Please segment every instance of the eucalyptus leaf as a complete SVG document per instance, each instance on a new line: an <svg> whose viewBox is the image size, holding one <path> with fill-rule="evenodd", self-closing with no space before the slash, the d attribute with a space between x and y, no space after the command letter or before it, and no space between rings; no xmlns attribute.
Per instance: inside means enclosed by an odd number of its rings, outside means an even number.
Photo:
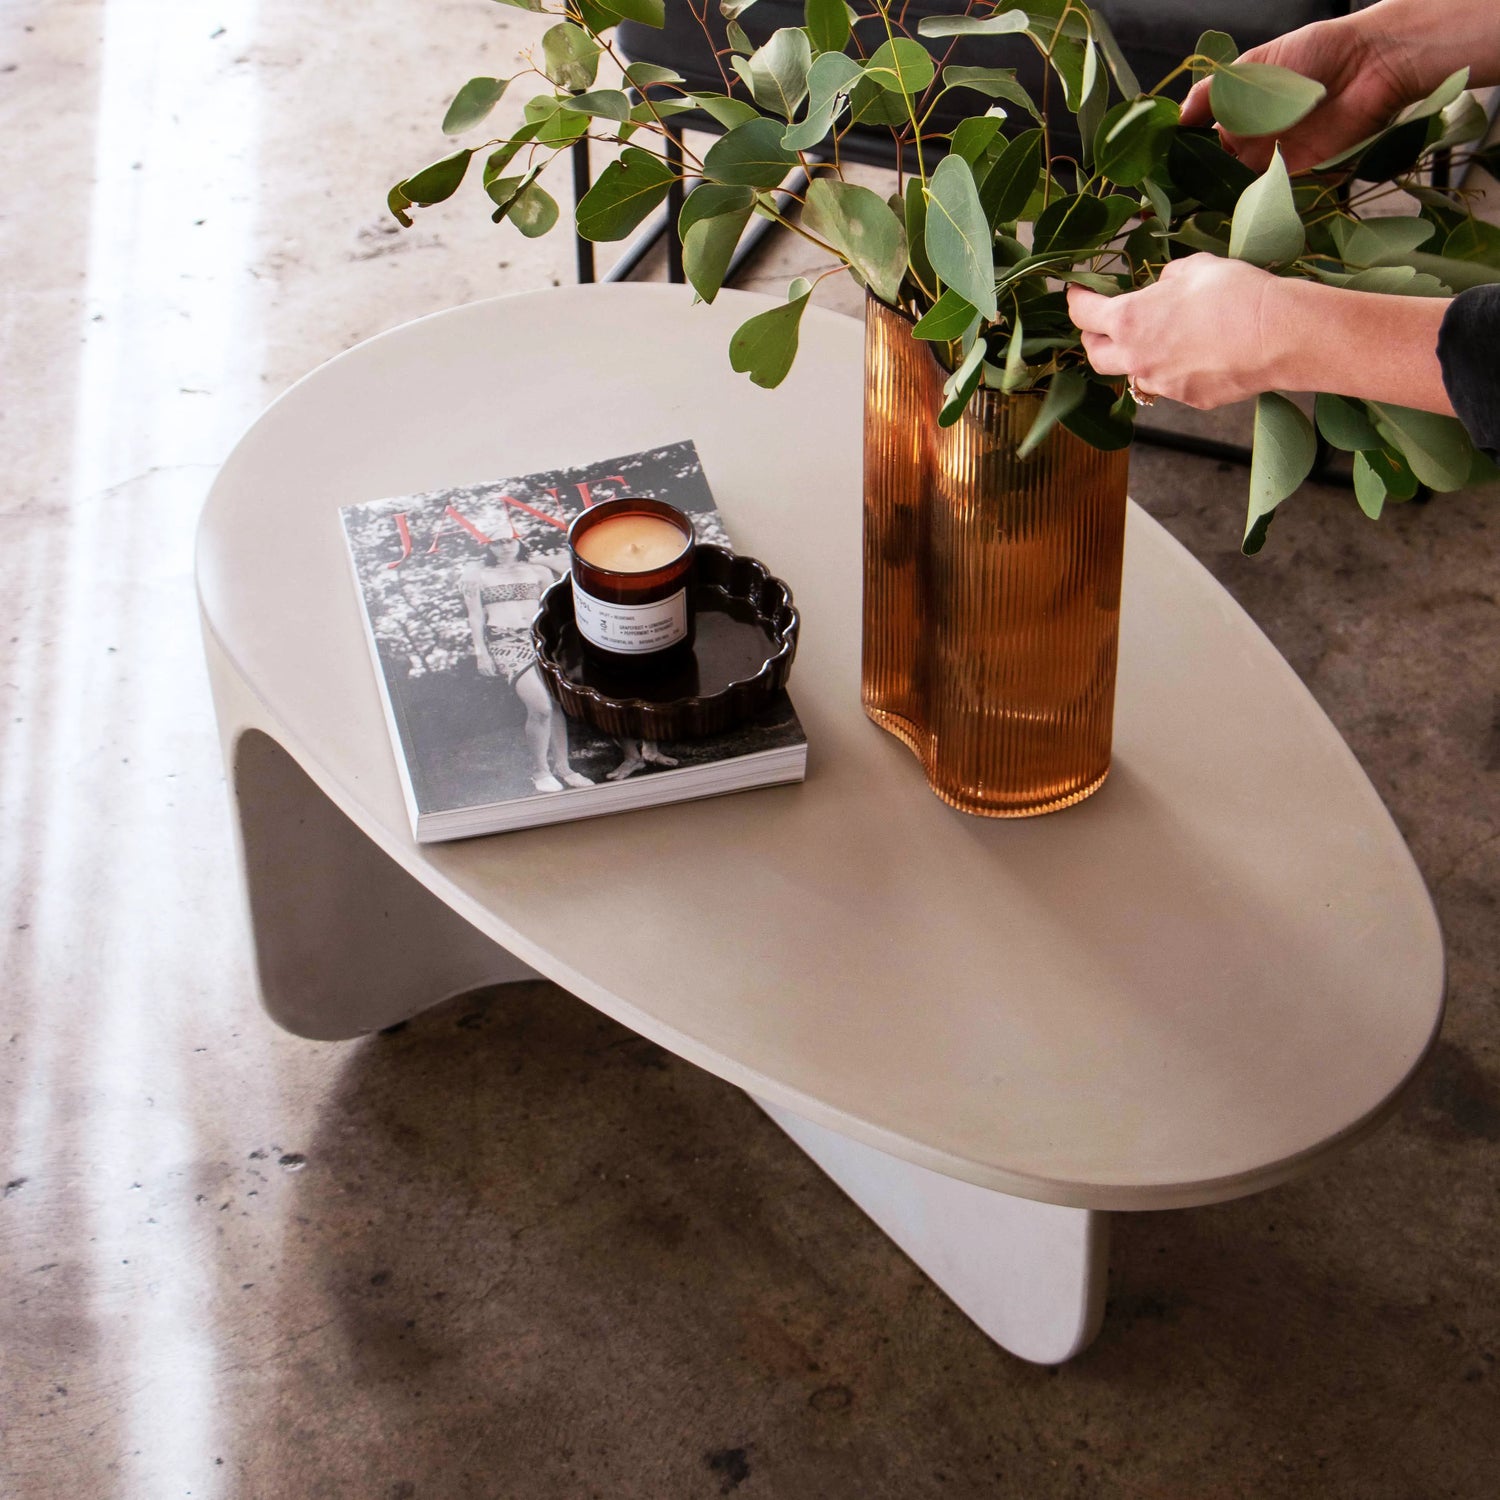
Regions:
<svg viewBox="0 0 1500 1500"><path fill-rule="evenodd" d="M624 81L628 86L643 91L657 85L682 85L685 81L681 74L672 68L644 62L629 63L623 70Z"/></svg>
<svg viewBox="0 0 1500 1500"><path fill-rule="evenodd" d="M556 147L570 146L585 135L589 128L587 116L563 109L555 96L539 95L527 101L524 107L525 122L535 127L534 139L540 144Z"/></svg>
<svg viewBox="0 0 1500 1500"><path fill-rule="evenodd" d="M807 112L803 121L788 128L782 135L782 146L791 151L808 150L821 143L833 127L842 99L846 98L849 89L861 76L862 71L858 63L840 52L824 52L814 60L808 74Z"/></svg>
<svg viewBox="0 0 1500 1500"><path fill-rule="evenodd" d="M466 82L450 104L442 122L442 129L445 134L460 134L483 121L502 97L508 85L508 79L477 77Z"/></svg>
<svg viewBox="0 0 1500 1500"><path fill-rule="evenodd" d="M1042 167L1044 136L1039 128L1020 133L1010 141L987 173L979 189L980 203L987 222L992 225L1011 222L1018 218L1036 187Z"/></svg>
<svg viewBox="0 0 1500 1500"><path fill-rule="evenodd" d="M908 38L895 38L882 44L869 59L864 71L866 77L883 89L914 97L924 91L933 81L936 71L932 56L921 44Z"/></svg>
<svg viewBox="0 0 1500 1500"><path fill-rule="evenodd" d="M1250 136L1270 135L1286 131L1305 117L1327 94L1324 86L1289 69L1270 64L1236 62L1215 72L1210 90L1211 108L1219 124L1235 135Z"/></svg>
<svg viewBox="0 0 1500 1500"><path fill-rule="evenodd" d="M958 339L972 326L979 315L974 306L952 287L945 289L934 305L917 321L912 330L913 336L919 339L941 342L950 342Z"/></svg>
<svg viewBox="0 0 1500 1500"><path fill-rule="evenodd" d="M1090 379L1085 382L1084 397L1061 418L1062 425L1075 436L1103 451L1113 451L1128 447L1134 435L1134 402L1101 380Z"/></svg>
<svg viewBox="0 0 1500 1500"><path fill-rule="evenodd" d="M1231 215L1241 194L1256 179L1256 174L1222 146L1214 131L1179 127L1172 135L1168 152L1167 169L1173 182L1183 194L1196 200L1206 208Z"/></svg>
<svg viewBox="0 0 1500 1500"><path fill-rule="evenodd" d="M608 119L621 123L631 120L632 110L631 101L622 90L603 89L570 96L560 101L561 108L590 116Z"/></svg>
<svg viewBox="0 0 1500 1500"><path fill-rule="evenodd" d="M591 88L596 78L600 45L582 28L569 22L564 22L549 29L542 38L542 71L557 87L578 92Z"/></svg>
<svg viewBox="0 0 1500 1500"><path fill-rule="evenodd" d="M1420 272L1434 276L1454 292L1459 292L1475 286L1500 283L1500 268L1481 263L1459 260L1422 251L1416 251L1402 258L1404 263L1412 265Z"/></svg>
<svg viewBox="0 0 1500 1500"><path fill-rule="evenodd" d="M943 389L944 401L938 416L938 426L943 427L951 426L957 421L982 380L986 349L985 340L976 338L960 366L945 383Z"/></svg>
<svg viewBox="0 0 1500 1500"><path fill-rule="evenodd" d="M762 116L757 117L731 129L710 148L703 160L704 174L711 180L724 184L769 189L777 187L798 163L796 156L781 145L783 127L773 120Z"/></svg>
<svg viewBox="0 0 1500 1500"><path fill-rule="evenodd" d="M755 51L755 45L749 36L737 21L730 20L726 27L726 37L733 52L739 55L747 57Z"/></svg>
<svg viewBox="0 0 1500 1500"><path fill-rule="evenodd" d="M983 17L974 16L938 15L924 17L919 22L917 30L920 36L936 38L955 36L995 36L1025 32L1031 26L1031 18L1022 10L1009 10L1004 12Z"/></svg>
<svg viewBox="0 0 1500 1500"><path fill-rule="evenodd" d="M1315 402L1315 421L1319 432L1330 445L1345 452L1356 452L1380 447L1381 441L1373 423L1361 402L1335 395L1319 393Z"/></svg>
<svg viewBox="0 0 1500 1500"><path fill-rule="evenodd" d="M665 21L665 0L596 0L601 10L618 20L631 20L658 29L663 28Z"/></svg>
<svg viewBox="0 0 1500 1500"><path fill-rule="evenodd" d="M579 235L593 241L612 241L625 238L664 200L677 175L661 158L635 147L625 147L618 160L609 163L576 207L576 222Z"/></svg>
<svg viewBox="0 0 1500 1500"><path fill-rule="evenodd" d="M986 154L1000 132L1002 121L1000 117L987 115L965 118L954 128L950 143L950 150L968 162L972 169L978 172L980 161Z"/></svg>
<svg viewBox="0 0 1500 1500"><path fill-rule="evenodd" d="M1142 93L1141 85L1102 12L1096 10L1091 13L1091 26L1094 39L1105 58L1119 91L1128 100Z"/></svg>
<svg viewBox="0 0 1500 1500"><path fill-rule="evenodd" d="M1457 100L1467 86L1470 69L1466 66L1452 73L1424 98L1404 108L1397 117L1397 125L1439 114Z"/></svg>
<svg viewBox="0 0 1500 1500"><path fill-rule="evenodd" d="M1368 405L1379 430L1390 436L1420 482L1437 491L1444 492L1459 489L1465 484L1471 467L1473 448L1461 423L1452 418L1391 404L1371 401Z"/></svg>
<svg viewBox="0 0 1500 1500"><path fill-rule="evenodd" d="M1120 186L1136 186L1149 176L1155 176L1166 163L1180 115L1180 107L1170 99L1152 98L1117 104L1105 114L1094 141L1093 170Z"/></svg>
<svg viewBox="0 0 1500 1500"><path fill-rule="evenodd" d="M508 219L527 238L536 238L546 234L555 226L559 217L559 207L555 199L535 181L530 181L519 191L510 207Z"/></svg>
<svg viewBox="0 0 1500 1500"><path fill-rule="evenodd" d="M811 45L806 32L800 28L781 28L747 60L737 57L731 60L735 69L749 86L756 104L790 122L808 91L808 77L812 62Z"/></svg>
<svg viewBox="0 0 1500 1500"><path fill-rule="evenodd" d="M819 53L841 54L849 42L851 31L849 12L846 0L805 0L804 16L806 28L814 50Z"/></svg>
<svg viewBox="0 0 1500 1500"><path fill-rule="evenodd" d="M904 226L882 196L869 188L821 176L812 182L806 195L803 223L845 257L877 296L891 305L898 302L907 264L907 240Z"/></svg>
<svg viewBox="0 0 1500 1500"><path fill-rule="evenodd" d="M730 345L730 364L735 371L748 374L753 383L764 388L774 388L784 380L795 359L799 340L800 322L811 292L804 291L786 304L754 316L741 325L732 337Z"/></svg>
<svg viewBox="0 0 1500 1500"><path fill-rule="evenodd" d="M1353 485L1357 501L1362 511L1372 520L1379 518L1387 496L1386 487L1383 480L1372 465L1364 452L1356 452L1353 465Z"/></svg>
<svg viewBox="0 0 1500 1500"><path fill-rule="evenodd" d="M486 160L483 173L486 189L491 181L503 175L506 168L525 145L535 138L541 122L537 121L526 124L507 141L500 145Z"/></svg>
<svg viewBox="0 0 1500 1500"><path fill-rule="evenodd" d="M1239 50L1232 37L1222 31L1210 29L1201 33L1194 50L1195 54L1209 60L1206 64L1193 64L1191 71L1194 83L1216 71L1214 66L1226 67L1238 58Z"/></svg>
<svg viewBox="0 0 1500 1500"><path fill-rule="evenodd" d="M702 213L681 230L684 273L697 294L706 302L712 303L720 290L742 235L751 218L753 200L748 189L718 188L723 193L743 192L747 199L742 205L717 213ZM706 191L700 188L688 201Z"/></svg>
<svg viewBox="0 0 1500 1500"><path fill-rule="evenodd" d="M1299 488L1313 468L1317 450L1316 435L1306 415L1286 397L1272 391L1260 395L1256 404L1248 515L1242 550L1247 555L1260 551L1277 507Z"/></svg>
<svg viewBox="0 0 1500 1500"><path fill-rule="evenodd" d="M1360 267L1382 265L1392 259L1406 256L1430 239L1434 233L1434 226L1426 219L1405 217L1387 217L1358 221L1341 218L1334 220L1331 227L1334 239L1346 264Z"/></svg>
<svg viewBox="0 0 1500 1500"><path fill-rule="evenodd" d="M696 94L687 96L693 105L707 114L727 132L761 117L754 106L745 100L726 95L714 94Z"/></svg>
<svg viewBox="0 0 1500 1500"><path fill-rule="evenodd" d="M1022 109L1040 123L1041 117L1039 110L1027 91L1017 80L1014 69L952 65L943 70L942 78L944 89L969 89L995 99L1001 99Z"/></svg>
<svg viewBox="0 0 1500 1500"><path fill-rule="evenodd" d="M1103 242L1111 217L1103 199L1088 193L1081 193L1054 201L1037 219L1033 239L1033 252L1038 255L1063 250L1091 248Z"/></svg>
<svg viewBox="0 0 1500 1500"><path fill-rule="evenodd" d="M1488 131L1490 123L1488 113L1467 90L1441 112L1441 130L1434 143L1436 147L1445 149L1468 144L1483 139Z"/></svg>
<svg viewBox="0 0 1500 1500"><path fill-rule="evenodd" d="M1045 392L1035 419L1016 450L1016 457L1023 461L1040 447L1052 430L1082 403L1086 396L1089 383L1085 377L1075 370L1066 369L1056 372Z"/></svg>
<svg viewBox="0 0 1500 1500"><path fill-rule="evenodd" d="M1231 257L1264 267L1290 263L1301 254L1305 246L1305 233L1293 199L1290 181L1279 148L1274 149L1267 170L1241 194L1232 218L1229 253Z"/></svg>
<svg viewBox="0 0 1500 1500"><path fill-rule="evenodd" d="M455 192L466 174L473 151L466 148L434 163L397 185L408 203L426 206L447 200Z"/></svg>
<svg viewBox="0 0 1500 1500"><path fill-rule="evenodd" d="M1443 257L1500 267L1500 229L1486 221L1470 218L1458 226L1447 236L1442 249Z"/></svg>
<svg viewBox="0 0 1500 1500"><path fill-rule="evenodd" d="M1025 341L1024 324L1021 312L1018 308L1013 314L1000 388L1007 393L1013 393L1027 381L1028 373L1024 359Z"/></svg>
<svg viewBox="0 0 1500 1500"><path fill-rule="evenodd" d="M940 278L960 292L986 319L993 320L998 311L994 282L994 265L989 223L982 208L971 168L961 157L949 156L942 160L930 178L925 233L927 255Z"/></svg>

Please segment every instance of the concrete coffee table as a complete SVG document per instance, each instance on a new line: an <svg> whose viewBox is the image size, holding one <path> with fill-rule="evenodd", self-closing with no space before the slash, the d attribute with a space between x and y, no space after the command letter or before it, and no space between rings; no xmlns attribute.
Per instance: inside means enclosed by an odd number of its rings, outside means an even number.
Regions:
<svg viewBox="0 0 1500 1500"><path fill-rule="evenodd" d="M536 971L656 1042L747 1090L994 1339L1028 1359L1060 1363L1088 1344L1103 1311L1108 1211L1192 1207L1258 1191L1309 1170L1385 1118L1437 1033L1444 981L1441 939L1428 895L1396 828L1348 748L1280 656L1216 582L1150 519L1132 507L1128 531L1114 773L1101 792L1075 809L1025 822L974 820L937 802L907 750L864 718L859 705L861 327L832 313L809 312L797 369L777 392L760 392L727 367L729 332L765 301L736 293L695 309L681 287L627 285L553 291L464 306L377 337L309 375L256 422L222 470L201 523L198 569L207 648L238 820L264 1003L277 1022L309 1038L348 1038L391 1024L461 990ZM341 504L574 463L692 436L739 547L768 561L795 588L805 629L792 688L812 746L805 785L423 848L411 840L335 514Z"/></svg>

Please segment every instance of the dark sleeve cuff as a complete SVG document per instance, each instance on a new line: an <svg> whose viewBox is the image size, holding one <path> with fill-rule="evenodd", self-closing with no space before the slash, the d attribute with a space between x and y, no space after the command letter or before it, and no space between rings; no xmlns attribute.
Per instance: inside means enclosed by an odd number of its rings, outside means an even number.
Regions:
<svg viewBox="0 0 1500 1500"><path fill-rule="evenodd" d="M1484 285L1464 291L1451 302L1440 327L1437 351L1444 384L1455 411L1476 446L1493 459L1500 458L1500 285Z"/></svg>

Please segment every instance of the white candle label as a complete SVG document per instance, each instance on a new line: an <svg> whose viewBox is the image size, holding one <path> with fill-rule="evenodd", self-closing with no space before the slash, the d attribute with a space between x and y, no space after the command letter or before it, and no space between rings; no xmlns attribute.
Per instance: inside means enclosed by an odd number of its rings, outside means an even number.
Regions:
<svg viewBox="0 0 1500 1500"><path fill-rule="evenodd" d="M575 617L580 634L589 642L603 649L623 654L642 654L663 650L685 639L687 632L687 593L685 588L665 599L647 604L627 605L602 601L584 592L574 579L572 587Z"/></svg>

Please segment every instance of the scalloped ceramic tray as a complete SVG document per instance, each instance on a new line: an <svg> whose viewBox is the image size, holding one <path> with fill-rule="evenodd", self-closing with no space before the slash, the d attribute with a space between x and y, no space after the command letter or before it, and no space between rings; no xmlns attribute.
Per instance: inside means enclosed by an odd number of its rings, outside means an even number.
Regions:
<svg viewBox="0 0 1500 1500"><path fill-rule="evenodd" d="M567 714L615 736L669 740L696 739L721 733L754 716L786 684L796 649L799 621L789 588L755 559L736 555L716 546L698 544L693 598L696 613L695 644L683 664L657 675L623 678L617 669L602 668L585 656L575 622L570 581L565 577L544 593L532 629L539 670L550 692Z"/></svg>

